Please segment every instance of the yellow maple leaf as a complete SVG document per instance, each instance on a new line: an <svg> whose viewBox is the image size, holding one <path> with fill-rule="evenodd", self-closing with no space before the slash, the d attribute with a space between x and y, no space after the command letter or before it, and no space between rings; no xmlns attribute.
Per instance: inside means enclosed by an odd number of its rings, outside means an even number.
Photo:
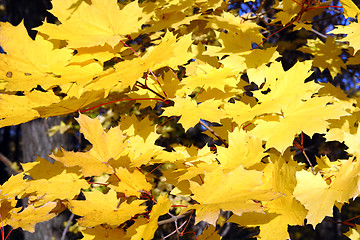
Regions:
<svg viewBox="0 0 360 240"><path fill-rule="evenodd" d="M82 217L78 222L80 226L89 227L93 227L97 225L103 224L107 224L111 226L118 226L126 221L131 219L131 217L138 213L142 213L145 212L146 206L139 206L145 201L137 200L134 201L129 204L124 202L118 206L119 200L116 195L117 195L116 190L110 189L108 193L104 194L97 190L90 192L84 192L86 200L73 200L69 201L70 207L71 212Z"/></svg>
<svg viewBox="0 0 360 240"><path fill-rule="evenodd" d="M12 125L16 125L22 123L27 122L36 118L40 117L40 113L34 109L38 107L47 106L60 101L60 98L54 94L50 92L33 91L25 93L25 96L21 96L5 94L0 94L0 110L2 114L0 118L0 127Z"/></svg>
<svg viewBox="0 0 360 240"><path fill-rule="evenodd" d="M166 214L169 210L171 206L171 201L167 200L167 195L163 195L165 196L160 196L157 200L157 202L153 207L149 215L149 219L148 223L140 226L136 228L136 232L137 233L132 236L131 240L149 240L153 239L155 232L158 227L158 220L159 216Z"/></svg>
<svg viewBox="0 0 360 240"><path fill-rule="evenodd" d="M198 240L220 240L221 238L221 237L217 232L214 226L212 225L208 225L202 233L198 238Z"/></svg>
<svg viewBox="0 0 360 240"><path fill-rule="evenodd" d="M41 206L36 208L32 205L29 206L22 211L20 212L14 212L11 214L11 218L7 221L7 224L12 226L13 228L17 228L21 227L22 229L30 232L34 232L36 223L47 221L51 219L57 215L53 212L52 214L51 211L56 207L57 203L55 202L49 202Z"/></svg>
<svg viewBox="0 0 360 240"><path fill-rule="evenodd" d="M84 134L84 137L92 143L93 147L90 151L93 156L97 158L103 162L106 162L110 159L115 159L119 158L121 153L125 150L126 144L124 141L126 137L122 133L120 126L112 128L105 132L99 120L97 119L92 119L84 114L80 114L78 118L76 119L80 125L80 132Z"/></svg>
<svg viewBox="0 0 360 240"><path fill-rule="evenodd" d="M292 156L289 150L282 155L275 151L269 150L270 157L269 162L264 169L263 181L266 182L259 188L270 188L274 191L277 191L283 193L280 197L270 201L261 202L264 207L265 213L261 214L255 212L253 213L245 213L241 216L234 215L227 221L236 223L242 226L260 227L260 231L259 238L264 239L285 239L289 238L288 225L303 225L307 212L303 205L297 200L296 200L292 194L297 183L295 174L299 167L297 163L292 158Z"/></svg>
<svg viewBox="0 0 360 240"><path fill-rule="evenodd" d="M87 228L83 230L81 230L81 232L83 236L82 240L97 240L95 239L102 240L106 240L106 239L110 240L117 239L126 240L130 240L130 238L126 238L125 235L125 230L121 228L109 228L102 226L96 226L93 228Z"/></svg>
<svg viewBox="0 0 360 240"><path fill-rule="evenodd" d="M59 156L51 155L52 158L63 163L66 167L80 166L84 175L87 176L99 175L103 173L113 173L113 168L106 163L112 159L116 160L123 154L127 144L125 141L125 137L119 127L111 128L109 131L105 132L98 119L92 119L82 114L80 114L77 120L80 125L80 132L83 133L85 138L89 140L94 145L90 151L84 153L80 152L74 152L62 151L62 155Z"/></svg>
<svg viewBox="0 0 360 240"><path fill-rule="evenodd" d="M122 129L123 133L127 135L128 136L138 136L143 137L144 141L148 138L151 133L156 131L156 127L153 122L148 118L150 117L145 117L144 119L138 120L138 119L134 113L133 115L129 116L121 116L120 125L121 130Z"/></svg>
<svg viewBox="0 0 360 240"><path fill-rule="evenodd" d="M29 186L29 184L26 179L23 178L25 177L24 173L20 173L14 176L13 174L3 185L0 186L0 193L2 194L6 194L7 197L11 197L15 198L15 196L17 196L23 193L25 189Z"/></svg>
<svg viewBox="0 0 360 240"><path fill-rule="evenodd" d="M285 72L280 62L272 63L270 67L266 68L265 74L266 78L266 82L265 87L261 88L264 90L270 88L270 92L265 94L260 91L254 91L254 95L261 104L256 105L253 109L263 109L263 113L280 113L282 109L291 104L295 100L307 100L322 87L322 86L314 82L309 82L305 83L305 79L309 77L312 73L311 68L312 61L305 61L303 62L297 62L293 67L286 71Z"/></svg>
<svg viewBox="0 0 360 240"><path fill-rule="evenodd" d="M63 22L70 18L73 13L78 9L80 5L85 4L90 1L88 1L60 0L54 0L50 3L52 4L52 9L48 11L54 15L60 22Z"/></svg>
<svg viewBox="0 0 360 240"><path fill-rule="evenodd" d="M257 100L255 103L247 104L239 101L234 104L226 103L224 107L227 116L233 118L239 126L247 121L251 121L255 124L255 128L251 130L252 134L260 139L267 141L267 147L274 147L283 152L287 147L292 145L293 138L302 131L310 135L316 133L325 133L326 129L329 124L328 119L335 119L348 114L345 110L350 106L344 101L341 102L330 96L316 97L312 96L322 88L322 86L313 82L304 83L304 79L310 75L311 60L304 62L295 64L291 69L285 71L279 66L281 63L273 63L268 69L268 73L271 69L277 71L266 77L265 89L270 88L270 92L254 91L253 93Z"/></svg>
<svg viewBox="0 0 360 240"><path fill-rule="evenodd" d="M67 167L70 167L79 166L81 169L82 174L86 177L94 176L98 176L102 174L102 173L106 173L110 174L114 172L113 168L108 164L106 162L102 162L97 158L92 155L88 152L75 152L65 151L62 147L60 152L56 155L50 155L50 157L60 162Z"/></svg>
<svg viewBox="0 0 360 240"><path fill-rule="evenodd" d="M81 109L98 100L104 98L104 92L103 90L99 90L97 91L88 91L82 92L80 96L79 97L73 96L69 98L58 101L54 103L51 103L45 106L39 106L33 108L39 113L41 117L46 117L62 115L75 112L80 110Z"/></svg>
<svg viewBox="0 0 360 240"><path fill-rule="evenodd" d="M32 177L32 180L28 180L28 188L24 191L32 196L28 197L31 202L36 201L35 206L40 206L48 202L54 201L58 199L63 200L71 200L76 196L80 194L81 189L86 189L90 186L80 173L78 168L66 168L60 163L55 160L54 165L45 159L38 157L36 161L30 163L22 164L23 169L26 174ZM64 191L59 191L59 189L54 187L55 185L64 187Z"/></svg>
<svg viewBox="0 0 360 240"><path fill-rule="evenodd" d="M187 131L190 127L194 127L200 120L200 119L204 119L213 122L219 122L222 114L222 110L218 109L222 102L219 100L210 100L200 103L202 104L197 104L194 100L187 96L186 98L177 97L174 99L172 99L175 103L173 107L168 107L164 109L163 116L181 116L179 121Z"/></svg>
<svg viewBox="0 0 360 240"><path fill-rule="evenodd" d="M341 73L341 68L346 69L346 66L343 60L341 59L340 54L342 54L342 49L330 35L324 43L318 39L314 40L309 38L307 42L307 47L303 47L298 49L299 50L313 55L313 63L312 61L313 66L318 67L322 71L328 69L333 78L338 74Z"/></svg>
<svg viewBox="0 0 360 240"><path fill-rule="evenodd" d="M222 168L228 170L234 169L240 165L246 168L248 168L260 162L265 155L264 152L265 149L262 148L262 140L252 136L250 131L249 134L240 128L235 128L233 132L229 133L229 148L221 147L222 146L217 147L217 158L220 163Z"/></svg>
<svg viewBox="0 0 360 240"><path fill-rule="evenodd" d="M308 223L314 226L322 221L327 216L332 216L335 202L343 203L348 202L349 199L358 196L360 192L358 186L360 167L360 162L350 159L342 161L343 163L339 171L334 175L334 180L329 184L322 178L320 174L314 175L311 173L304 170L297 172L296 176L298 185L295 187L294 194L295 198L299 200L305 207L308 211L307 217Z"/></svg>
<svg viewBox="0 0 360 240"><path fill-rule="evenodd" d="M266 147L274 147L283 153L287 147L291 146L294 138L296 134L300 134L302 131L311 137L315 133L326 133L326 130L329 124L328 119L336 119L348 114L343 108L341 104L330 105L332 97L317 97L307 100L306 102L302 101L292 101L288 107L283 109L283 115L271 118L266 117L255 120L256 127L252 131L253 134L259 138L267 141Z"/></svg>
<svg viewBox="0 0 360 240"><path fill-rule="evenodd" d="M326 139L329 141L337 141L344 142L348 149L346 149L347 152L354 155L358 152L360 144L359 135L360 137L360 128L358 128L356 133L354 134L350 133L350 130L348 121L347 120L341 129L337 128L333 128L329 130L329 131L326 135Z"/></svg>
<svg viewBox="0 0 360 240"><path fill-rule="evenodd" d="M10 177L4 184L0 186L0 215L2 219L3 226L7 225L7 221L11 218L11 215L14 210L16 211L16 207L18 200L19 199L23 198L23 197L25 190L29 185L29 184L25 178L24 180L25 175L23 173L19 173L19 174ZM22 208L17 208L20 209Z"/></svg>
<svg viewBox="0 0 360 240"><path fill-rule="evenodd" d="M35 40L31 40L22 22L17 26L12 26L10 23L6 22L0 24L0 43L6 52L6 54L1 54L0 62L2 78L11 84L12 81L19 82L17 81L23 80L22 84L17 90L12 86L9 88L14 91L25 90L29 91L33 88L36 88L39 84L38 80L41 79L41 84L44 90L56 85L59 80L59 76L69 62L69 61L73 54L71 49L64 48L60 49L55 49L52 43L46 40L40 35L36 36ZM23 44L19 45L17 41L19 39L23 40Z"/></svg>
<svg viewBox="0 0 360 240"><path fill-rule="evenodd" d="M188 51L193 41L190 34L182 36L177 39L173 33L168 30L161 39L161 43L155 47L151 48L147 51L143 57L145 64L145 68L154 70L162 67L167 66L174 69L179 65L185 63L195 55Z"/></svg>
<svg viewBox="0 0 360 240"><path fill-rule="evenodd" d="M239 167L227 173L219 168L209 173L205 174L204 184L200 185L194 182L190 181L190 189L194 195L191 197L199 203L189 207L185 210L196 209L196 223L202 220L214 225L219 215L220 210L227 211L233 211L235 214L240 215L245 212L264 212L259 201L271 200L281 196L281 194L270 190L260 190L256 188L264 183L261 180L263 173L255 170L246 170L240 165Z"/></svg>
<svg viewBox="0 0 360 240"><path fill-rule="evenodd" d="M29 91L40 85L43 89L47 90L55 86L70 83L83 85L93 78L103 70L102 66L97 62L88 62L82 66L74 64L70 61L73 56L73 50L65 47L61 47L49 41L45 40L43 36L37 35L34 40L29 37L27 32L22 22L17 26L13 26L8 23L1 23L1 33L0 42L7 54L0 54L0 64L1 68L0 73L1 78L7 83L5 87L7 91ZM22 39L24 44L19 46L14 39Z"/></svg>
<svg viewBox="0 0 360 240"><path fill-rule="evenodd" d="M100 74L98 78L94 78L87 86L86 84L86 89L91 90L96 90L105 89L108 91L115 87L121 86L121 88L133 87L136 82L143 76L144 72L148 70L144 65L144 62L142 58L135 58L131 60L128 60L117 63L114 67L107 70Z"/></svg>
<svg viewBox="0 0 360 240"><path fill-rule="evenodd" d="M359 9L356 5L352 0L340 0L341 5L342 5L345 17L348 18L350 17L355 18L357 14L360 14L360 10Z"/></svg>
<svg viewBox="0 0 360 240"><path fill-rule="evenodd" d="M142 190L151 191L149 190L153 187L150 183L146 181L146 179L145 175L138 170L137 169L132 172L133 173L129 172L126 168L117 168L115 174L119 177L120 181L114 176L112 176L109 180L110 185L108 186L118 192L122 192L123 193L127 196L135 196L140 197L141 193Z"/></svg>
<svg viewBox="0 0 360 240"><path fill-rule="evenodd" d="M210 27L216 29L225 29L230 32L238 34L240 39L246 34L246 41L241 39L241 42L249 42L243 44L250 47L249 41L250 42L260 42L262 36L259 31L262 27L253 22L249 21L244 21L240 18L229 12L223 11L221 16L215 15L210 15L207 23L207 27ZM247 49L250 50L251 48Z"/></svg>
<svg viewBox="0 0 360 240"><path fill-rule="evenodd" d="M356 228L349 228L349 231L343 234L346 236L350 239L352 240L356 240L360 239L360 226L358 225L356 225Z"/></svg>
<svg viewBox="0 0 360 240"><path fill-rule="evenodd" d="M232 69L228 68L218 68L220 69L215 68L210 65L197 65L197 70L193 75L183 79L182 78L181 85L184 85L192 91L197 87L200 87L206 90L210 89L215 88L219 89L225 92L225 86L235 87L238 82L236 75L236 71Z"/></svg>
<svg viewBox="0 0 360 240"><path fill-rule="evenodd" d="M360 23L356 22L352 22L348 25L346 26L338 25L334 27L336 28L328 33L339 34L347 34L347 36L338 41L345 41L349 42L349 45L354 48L355 52L354 53L355 55L360 48L360 41L358 37L358 33L360 30Z"/></svg>
<svg viewBox="0 0 360 240"><path fill-rule="evenodd" d="M219 42L221 43L221 47L217 46L208 45L206 49L205 54L211 55L212 56L221 54L225 55L226 54L231 55L229 54L240 53L244 51L247 51L252 48L251 45L251 41L247 38L247 34L243 33L241 33L241 34L229 31L228 33L223 32L217 33L217 37ZM241 24L249 24L248 20L245 22ZM260 36L258 41L261 41L261 35L258 36ZM256 41L255 39L254 42Z"/></svg>
<svg viewBox="0 0 360 240"><path fill-rule="evenodd" d="M158 134L154 132L151 132L146 139L144 139L138 135L129 137L128 140L129 144L127 149L127 153L131 160L131 166L138 167L139 167L144 164L148 164L149 162L153 163L157 161L153 159L163 151L163 148L159 146L155 145L155 141L159 138Z"/></svg>
<svg viewBox="0 0 360 240"><path fill-rule="evenodd" d="M72 48L85 47L90 47L99 45L103 45L106 43L113 47L117 45L122 40L126 40L125 35L132 34L138 32L143 24L148 20L151 14L145 14L136 1L129 3L120 10L119 6L116 0L110 0L106 1L98 0L92 0L90 4L80 4L74 12L67 18L63 18L62 24L58 25L45 23L36 29L40 32L49 36L50 39L62 39L68 41L68 46ZM61 5L56 5L56 7L65 7ZM62 10L56 10L53 12L58 12Z"/></svg>
<svg viewBox="0 0 360 240"><path fill-rule="evenodd" d="M186 35L181 37L177 40L173 33L167 31L161 39L161 42L155 47L148 49L144 56L117 63L114 67L106 71L97 78L92 81L87 87L89 89L110 89L119 84L123 88L132 87L138 79L142 77L144 72L148 71L150 69L153 71L159 68L167 66L175 69L177 66L185 63L194 56L188 49L192 43L191 34Z"/></svg>
<svg viewBox="0 0 360 240"><path fill-rule="evenodd" d="M192 6L193 2L191 1L157 1L152 3L155 5L146 4L145 10L150 9L155 13L151 20L147 24L151 25L144 30L147 32L156 32L160 31L164 29L170 29L174 28L175 29L182 25L189 24L193 20L197 19L199 17L196 15L192 15L192 11L190 10Z"/></svg>

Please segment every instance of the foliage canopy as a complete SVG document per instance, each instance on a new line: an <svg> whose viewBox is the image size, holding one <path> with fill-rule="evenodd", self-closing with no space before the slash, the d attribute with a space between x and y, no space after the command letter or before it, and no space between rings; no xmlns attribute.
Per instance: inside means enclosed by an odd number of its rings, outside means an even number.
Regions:
<svg viewBox="0 0 360 240"><path fill-rule="evenodd" d="M249 12L240 16L228 10L228 2L222 0L136 1L124 3L113 0L53 0L51 13L59 19L58 24L45 23L36 29L38 33L35 39L31 39L22 23L16 26L6 23L0 23L0 44L6 53L0 57L0 127L23 123L34 119L79 112L77 120L81 132L92 146L87 151L75 152L62 149L50 156L55 160L53 164L42 158L22 165L24 171L12 177L0 187L0 212L3 224L33 232L35 224L52 218L65 209L81 217L77 222L84 239L152 239L158 226L158 218L170 211L177 214L196 214L195 222L205 221L215 226L221 211L232 211L233 215L227 221L250 227L260 226L260 239L288 239L288 225L318 224L327 216L331 216L334 205L339 207L360 195L359 127L359 98L346 96L342 90L328 83L319 83L310 79L314 70L328 71L333 78L351 65L359 64L359 24L356 19L360 11L351 0L340 1L342 7L337 10L351 21L347 26L339 25L329 33L347 35L338 39L331 35L315 36L312 21L328 9L330 2L284 0L273 3L271 19L267 19L265 14ZM317 157L315 167L295 161L293 147L294 139L302 139L303 134L310 136L322 133L328 141L344 142L347 146L348 159L330 159L326 156ZM216 140L217 145L197 149L193 146L170 145L171 151L155 144L156 140L167 135L172 130L166 127L172 122L178 122L186 131L200 123L207 129L207 134ZM305 34L300 43L262 44L264 27L279 23L288 31ZM286 48L294 48L312 57L298 61L286 70L280 61ZM142 119L128 113L135 107L161 112ZM209 227L199 239L220 239L214 227ZM30 197L26 209L16 208L17 200ZM87 117L84 110L93 107L93 116L99 114L102 120ZM106 112L101 114L94 108L107 102ZM302 141L294 143L307 158ZM168 190L159 191L159 183L168 186ZM156 167L161 171L160 175L152 172ZM340 56L347 53L346 63ZM119 101L123 109L117 112Z"/></svg>

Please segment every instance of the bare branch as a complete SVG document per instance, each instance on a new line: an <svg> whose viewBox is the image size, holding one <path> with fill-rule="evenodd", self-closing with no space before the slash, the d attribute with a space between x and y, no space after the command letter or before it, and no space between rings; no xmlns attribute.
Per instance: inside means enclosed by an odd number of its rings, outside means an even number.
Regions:
<svg viewBox="0 0 360 240"><path fill-rule="evenodd" d="M13 174L19 173L21 171L14 169L13 163L7 158L7 157L0 153L0 161L6 166L6 170L10 175Z"/></svg>
<svg viewBox="0 0 360 240"><path fill-rule="evenodd" d="M72 213L63 232L60 240L65 240L66 234L68 231L71 224L72 220L73 219L75 215Z"/></svg>

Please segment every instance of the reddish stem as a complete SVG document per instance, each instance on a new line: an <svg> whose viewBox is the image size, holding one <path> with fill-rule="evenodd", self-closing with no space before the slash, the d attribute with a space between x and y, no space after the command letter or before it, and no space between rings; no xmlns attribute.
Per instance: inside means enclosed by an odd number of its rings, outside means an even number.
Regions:
<svg viewBox="0 0 360 240"><path fill-rule="evenodd" d="M295 0L291 0L301 6L302 9L306 8L300 3Z"/></svg>
<svg viewBox="0 0 360 240"><path fill-rule="evenodd" d="M255 50L261 46L265 41L274 35L278 33L288 27L292 25L295 21L295 20L285 25L285 26L273 33L262 41L259 45L258 43L258 46L252 50Z"/></svg>
<svg viewBox="0 0 360 240"><path fill-rule="evenodd" d="M121 40L119 41L125 46L132 50L138 57L140 57L138 53L132 48L126 44L126 43Z"/></svg>
<svg viewBox="0 0 360 240"><path fill-rule="evenodd" d="M172 72L176 79L180 81L177 75L172 69L173 68L169 68L171 72Z"/></svg>
<svg viewBox="0 0 360 240"><path fill-rule="evenodd" d="M129 46L124 42L120 40L121 43L125 46L132 50L139 58L140 56L134 49ZM157 78L151 69L148 69L154 77L156 81L159 85L161 88L161 85ZM147 74L146 73L145 86L147 86L146 82L147 78ZM166 93L163 91L164 95L167 97Z"/></svg>
<svg viewBox="0 0 360 240"><path fill-rule="evenodd" d="M115 177L117 178L120 183L121 181L122 180L118 177L116 173L114 173Z"/></svg>
<svg viewBox="0 0 360 240"><path fill-rule="evenodd" d="M13 230L13 227L9 232L5 238L5 240L7 240L7 239Z"/></svg>
<svg viewBox="0 0 360 240"><path fill-rule="evenodd" d="M194 99L197 101L199 95L204 88L204 84L199 91Z"/></svg>
<svg viewBox="0 0 360 240"><path fill-rule="evenodd" d="M203 185L204 183L204 181L200 174L198 174L199 177L202 183Z"/></svg>
<svg viewBox="0 0 360 240"><path fill-rule="evenodd" d="M138 216L142 216L141 215L148 219L150 218L145 214L151 213L150 212L152 211L148 211L146 212L134 215L135 216L130 219L131 220L132 220L138 217Z"/></svg>
<svg viewBox="0 0 360 240"><path fill-rule="evenodd" d="M154 168L153 170L146 174L146 176L147 176L157 169L158 168L164 164L165 163L161 163L161 164Z"/></svg>
<svg viewBox="0 0 360 240"><path fill-rule="evenodd" d="M185 205L173 205L170 207L175 207L173 208L178 207L189 207Z"/></svg>
<svg viewBox="0 0 360 240"><path fill-rule="evenodd" d="M5 232L4 228L3 221L1 214L0 215L1 225L2 225L0 230L1 232L2 240L5 240L4 232Z"/></svg>
<svg viewBox="0 0 360 240"><path fill-rule="evenodd" d="M182 233L184 234L191 233L195 236L195 240L197 240L198 239L196 233L193 231L189 232Z"/></svg>
<svg viewBox="0 0 360 240"><path fill-rule="evenodd" d="M192 211L188 220L183 230L180 235L181 236L183 236L183 234L186 234L184 233L187 227L190 222L191 218L193 214L193 211ZM195 236L196 238L196 233Z"/></svg>
<svg viewBox="0 0 360 240"><path fill-rule="evenodd" d="M336 8L342 8L342 6L318 6L316 7L312 7L307 9L307 11L314 9L327 8L331 7Z"/></svg>
<svg viewBox="0 0 360 240"><path fill-rule="evenodd" d="M241 128L244 130L246 130L244 129L253 123L250 123Z"/></svg>
<svg viewBox="0 0 360 240"><path fill-rule="evenodd" d="M171 117L164 122L157 126L157 128L158 128L164 125L171 120L175 118L182 117L180 116L173 116Z"/></svg>

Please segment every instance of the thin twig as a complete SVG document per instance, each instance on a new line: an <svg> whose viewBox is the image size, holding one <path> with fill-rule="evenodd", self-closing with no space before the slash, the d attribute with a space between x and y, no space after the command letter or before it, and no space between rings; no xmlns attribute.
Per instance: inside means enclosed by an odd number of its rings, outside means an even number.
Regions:
<svg viewBox="0 0 360 240"><path fill-rule="evenodd" d="M177 220L178 222L178 218L174 215L169 212L168 214L174 219L175 230L177 234L177 239L179 239L180 232L178 227Z"/></svg>
<svg viewBox="0 0 360 240"><path fill-rule="evenodd" d="M320 36L321 37L326 39L328 36L323 34L312 28L311 31Z"/></svg>
<svg viewBox="0 0 360 240"><path fill-rule="evenodd" d="M256 14L259 14L261 11L267 0L262 0L264 1L261 1L260 5L256 11ZM255 2L255 0L252 6L250 11L253 9Z"/></svg>
<svg viewBox="0 0 360 240"><path fill-rule="evenodd" d="M160 221L158 223L159 226L162 225L174 222L174 218L171 217L171 218ZM183 214L178 215L176 216L177 220L178 220L185 217L191 213L193 211L188 211L190 212L187 212Z"/></svg>
<svg viewBox="0 0 360 240"><path fill-rule="evenodd" d="M152 89L150 88L146 85L142 83L137 81L136 84L140 86L142 88L146 89L150 91L156 95L164 100L165 100L165 97L156 92Z"/></svg>
<svg viewBox="0 0 360 240"><path fill-rule="evenodd" d="M222 138L212 129L204 122L201 120L200 119L200 124L206 128L208 130L217 138L223 143L226 148L228 148L229 144L228 146L228 142L227 144L226 141Z"/></svg>
<svg viewBox="0 0 360 240"><path fill-rule="evenodd" d="M137 57L140 57L140 55L131 47L121 40L120 41L121 43L128 48L132 50L131 51L137 55Z"/></svg>
<svg viewBox="0 0 360 240"><path fill-rule="evenodd" d="M6 157L2 154L0 152L0 161L6 166L6 170L11 176L11 174L15 174L20 172L19 170L15 170L13 167L13 163Z"/></svg>
<svg viewBox="0 0 360 240"><path fill-rule="evenodd" d="M60 240L65 240L66 234L68 231L72 221L75 215L72 213L63 232Z"/></svg>
<svg viewBox="0 0 360 240"><path fill-rule="evenodd" d="M178 232L178 229L180 229L185 225L186 221L178 228L175 229L177 230L175 230L163 238L161 239L163 240L171 236L177 232ZM176 236L179 238L179 235Z"/></svg>
<svg viewBox="0 0 360 240"><path fill-rule="evenodd" d="M312 170L313 175L316 175L314 169L314 168L307 155L304 149L303 151L302 151L304 155Z"/></svg>

